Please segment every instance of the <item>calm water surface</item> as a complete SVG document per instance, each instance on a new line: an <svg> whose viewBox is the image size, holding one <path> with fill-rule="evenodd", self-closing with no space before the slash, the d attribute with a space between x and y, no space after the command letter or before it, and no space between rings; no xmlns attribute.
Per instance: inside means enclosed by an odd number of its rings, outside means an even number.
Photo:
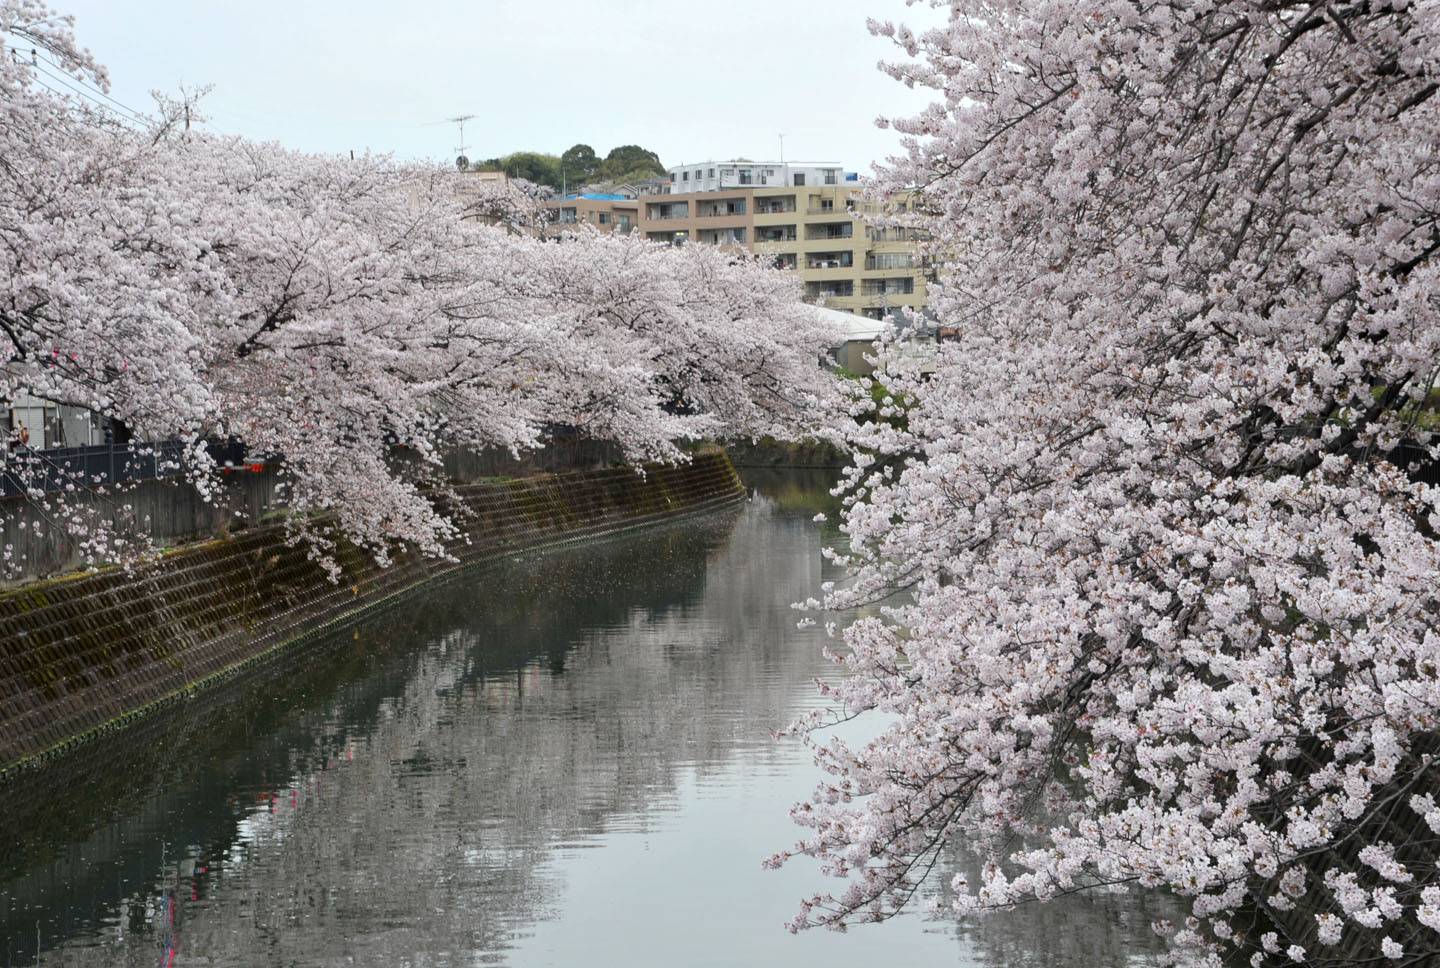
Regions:
<svg viewBox="0 0 1440 968"><path fill-rule="evenodd" d="M211 695L7 793L0 831L0 965L769 966L985 965L1096 968L1156 962L1153 898L1082 899L964 925L921 911L841 936L817 931L794 937L780 929L804 893L821 885L811 865L764 872L760 859L797 839L786 810L819 779L803 746L768 735L815 701L813 679L835 674L820 655L823 633L797 630L791 606L833 575L819 550L836 536L811 518L830 505L824 477L776 473L752 479L752 500L740 509L588 548L517 560L421 595L329 643L324 656ZM974 861L959 849L935 889Z"/></svg>

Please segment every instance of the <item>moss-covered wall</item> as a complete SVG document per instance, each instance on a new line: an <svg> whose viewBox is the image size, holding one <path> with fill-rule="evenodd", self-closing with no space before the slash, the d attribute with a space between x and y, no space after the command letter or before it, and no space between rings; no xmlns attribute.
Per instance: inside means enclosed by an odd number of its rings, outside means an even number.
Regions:
<svg viewBox="0 0 1440 968"><path fill-rule="evenodd" d="M465 536L448 548L456 562L406 555L383 569L355 547L342 545L334 553L343 573L334 583L303 547L287 545L283 527L264 528L182 549L131 573L115 569L26 585L0 594L0 777L8 776L262 661L307 638L341 624L425 582L505 554L613 532L736 501L745 492L729 460L721 453L704 453L683 466L650 468L644 476L623 468L467 485L456 489Z"/></svg>

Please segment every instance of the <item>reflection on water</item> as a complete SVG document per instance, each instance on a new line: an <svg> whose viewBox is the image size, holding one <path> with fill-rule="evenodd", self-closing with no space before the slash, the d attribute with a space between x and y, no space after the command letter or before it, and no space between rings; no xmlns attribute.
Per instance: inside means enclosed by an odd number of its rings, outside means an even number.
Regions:
<svg viewBox="0 0 1440 968"><path fill-rule="evenodd" d="M205 698L3 794L10 808L0 832L0 965L695 965L914 964L1092 966L1150 963L1157 951L1145 899L1080 900L963 926L918 912L849 933L788 936L780 927L817 879L812 867L763 872L760 858L797 837L786 811L817 779L804 747L768 735L814 700L813 677L829 675L818 631L797 631L791 602L810 596L829 573L819 548L835 536L811 519L830 504L825 476L772 472L754 479L753 499L743 508L593 547L514 561L426 593L334 640L320 656Z"/></svg>

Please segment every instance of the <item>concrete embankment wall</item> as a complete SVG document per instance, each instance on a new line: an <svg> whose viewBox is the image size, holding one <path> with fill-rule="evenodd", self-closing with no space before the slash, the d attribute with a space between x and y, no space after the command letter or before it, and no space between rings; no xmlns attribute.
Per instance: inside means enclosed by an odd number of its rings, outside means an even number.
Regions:
<svg viewBox="0 0 1440 968"><path fill-rule="evenodd" d="M284 502L276 463L255 472L247 465L226 472L206 496L180 476L135 481L107 493L83 487L65 495L66 514L135 543L149 542L161 548L223 535L263 522L269 512L283 512ZM23 496L0 497L0 544L11 554L0 574L0 588L86 567L86 555L74 530L55 520L56 508L37 505ZM558 437L542 448L515 456L502 449L460 449L444 453L440 474L450 484L466 484L497 476L518 477L611 467L623 458L618 446L608 442ZM407 460L402 451L390 455L399 464Z"/></svg>
<svg viewBox="0 0 1440 968"><path fill-rule="evenodd" d="M510 554L634 528L738 501L745 491L729 460L721 453L705 453L683 466L650 468L645 475L622 468L468 485L455 489L460 505L455 514L467 535L449 548L456 562L405 555L383 569L361 550L343 543L333 552L342 576L333 583L303 545L288 546L283 527L261 528L182 549L129 574L119 569L35 583L0 593L0 780L222 680L391 601L422 584Z"/></svg>

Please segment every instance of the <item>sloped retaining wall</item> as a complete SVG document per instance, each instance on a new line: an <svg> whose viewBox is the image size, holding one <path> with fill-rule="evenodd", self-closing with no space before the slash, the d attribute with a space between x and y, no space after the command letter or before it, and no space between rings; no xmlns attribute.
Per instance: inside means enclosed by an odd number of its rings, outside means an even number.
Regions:
<svg viewBox="0 0 1440 968"><path fill-rule="evenodd" d="M283 528L265 528L187 548L131 574L115 570L23 586L0 595L0 781L226 678L388 602L426 582L511 554L639 527L684 514L720 507L743 498L744 489L725 455L706 452L683 466L650 468L644 476L623 468L469 485L456 489L468 538L451 546L454 562L405 555L383 570L354 546L342 546L334 552L343 574L333 583L302 546L287 546Z"/></svg>

